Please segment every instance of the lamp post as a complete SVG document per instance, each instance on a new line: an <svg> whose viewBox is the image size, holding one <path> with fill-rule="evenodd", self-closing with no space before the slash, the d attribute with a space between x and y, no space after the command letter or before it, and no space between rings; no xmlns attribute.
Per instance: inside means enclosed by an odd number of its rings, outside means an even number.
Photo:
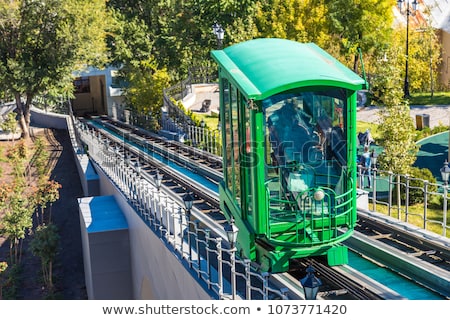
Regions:
<svg viewBox="0 0 450 320"><path fill-rule="evenodd" d="M402 6L405 1L406 3L406 56L405 69L404 90L404 97L406 98L410 97L409 86L408 71L409 49L409 17L412 12L411 13L410 6L410 1L408 0L397 0L398 7L400 12L402 12ZM412 4L412 9L415 13L418 4L417 0L413 0L411 4Z"/></svg>
<svg viewBox="0 0 450 320"><path fill-rule="evenodd" d="M204 147L203 146L203 150L207 150L208 146L208 138L206 133L205 135L205 130L206 124L203 118L202 118L200 123L201 129L201 140Z"/></svg>
<svg viewBox="0 0 450 320"><path fill-rule="evenodd" d="M135 166L134 167L136 171L138 177L140 176L141 170L141 166L139 160L136 160Z"/></svg>
<svg viewBox="0 0 450 320"><path fill-rule="evenodd" d="M152 198L154 203L153 216L152 218L154 219L153 222L157 226L158 209L160 213L161 212L161 208L160 204L161 200L160 194L160 190L162 183L163 178L163 174L161 174L157 169L155 176L153 177L155 186L156 186L157 192L157 199L154 193L152 193ZM160 219L160 226L162 225L162 221ZM162 228L160 228L161 232L162 235ZM152 212L150 212L150 217L152 214Z"/></svg>
<svg viewBox="0 0 450 320"><path fill-rule="evenodd" d="M314 269L311 265L306 268L307 274L304 278L300 280L300 282L304 290L305 298L305 300L316 300L317 295L319 288L322 284L321 280L314 275L315 269Z"/></svg>
<svg viewBox="0 0 450 320"><path fill-rule="evenodd" d="M159 193L161 186L163 177L163 173L162 175L159 171L157 171L155 176L154 179L157 190Z"/></svg>
<svg viewBox="0 0 450 320"><path fill-rule="evenodd" d="M140 159L137 159L134 165L134 169L136 173L136 179L134 189L135 196L134 196L136 203L136 205L140 211L141 207L140 198L140 194L141 178L140 180L141 166L139 160Z"/></svg>
<svg viewBox="0 0 450 320"><path fill-rule="evenodd" d="M217 40L217 46L219 50L220 48L221 50L224 37L224 30L221 25L216 22L212 25L213 32L216 36Z"/></svg>
<svg viewBox="0 0 450 320"><path fill-rule="evenodd" d="M232 295L232 299L235 300L236 296L236 280L235 261L236 245L237 237L239 230L237 226L235 225L234 220L232 217L230 221L224 228L230 245L230 251L231 273L231 279Z"/></svg>
<svg viewBox="0 0 450 320"><path fill-rule="evenodd" d="M446 236L446 232L447 212L447 203L448 185L450 170L447 159L446 161L445 159L444 164L444 165L440 170L443 182L444 182L444 187L443 185L444 190L443 209L443 236L445 237Z"/></svg>
<svg viewBox="0 0 450 320"><path fill-rule="evenodd" d="M194 198L190 192L185 194L182 198L185 206L187 225L187 237L188 241L189 257L189 266L191 266L192 256L191 240L190 231L190 222L191 210L193 206L193 204Z"/></svg>
<svg viewBox="0 0 450 320"><path fill-rule="evenodd" d="M371 164L374 169L376 169L377 159L378 155L375 150L372 150L371 154L370 155L371 160Z"/></svg>

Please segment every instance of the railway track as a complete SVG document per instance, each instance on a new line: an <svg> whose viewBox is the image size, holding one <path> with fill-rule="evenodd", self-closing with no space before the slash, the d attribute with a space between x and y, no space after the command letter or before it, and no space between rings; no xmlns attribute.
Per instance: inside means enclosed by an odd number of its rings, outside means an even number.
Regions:
<svg viewBox="0 0 450 320"><path fill-rule="evenodd" d="M289 273L300 279L306 275L304 271L309 266L313 267L317 276L322 280L322 290L323 294L320 296L324 299L333 299L339 297L340 299L353 300L383 300L383 298L370 289L367 284L359 282L355 279L350 277L337 269L329 266L319 258L312 259L295 260L293 264L293 269Z"/></svg>
<svg viewBox="0 0 450 320"><path fill-rule="evenodd" d="M182 176L170 167L166 161L156 161L152 155L157 154L164 157L188 170L204 175L213 183L219 182L222 172L209 168L209 163L215 163L216 169L219 162L218 158L198 150L190 151L178 143L155 137L150 133L137 130L118 122L102 119L95 124L89 123L90 130L94 130L103 137L105 145L119 156L125 158L129 157L132 162L141 164L141 171L150 178L155 176L159 172L164 174L163 184L181 197L187 193L193 193L195 206L215 223L222 225L227 221L220 211L218 195L194 179L187 176ZM355 280L317 261L311 260L307 264L312 264L324 278L331 288L328 292L339 292L353 299L380 299L379 295L367 289L365 285L358 284ZM371 224L364 224L367 219L360 219L362 229L371 229ZM299 269L305 270L305 262L298 262Z"/></svg>
<svg viewBox="0 0 450 320"><path fill-rule="evenodd" d="M359 219L355 230L366 236L395 248L403 252L408 256L415 257L431 264L443 270L450 271L450 248L444 244L432 239L424 237L419 237L402 228L400 224L388 223L386 219L381 220L373 215L361 211L358 213Z"/></svg>

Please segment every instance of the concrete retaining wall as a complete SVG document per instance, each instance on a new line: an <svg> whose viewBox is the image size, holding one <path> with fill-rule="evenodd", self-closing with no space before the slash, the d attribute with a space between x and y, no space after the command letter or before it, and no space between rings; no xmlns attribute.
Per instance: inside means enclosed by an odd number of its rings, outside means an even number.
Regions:
<svg viewBox="0 0 450 320"><path fill-rule="evenodd" d="M41 127L59 129L68 129L67 123L69 115L63 115L45 111L34 107L30 108L31 116L31 124Z"/></svg>

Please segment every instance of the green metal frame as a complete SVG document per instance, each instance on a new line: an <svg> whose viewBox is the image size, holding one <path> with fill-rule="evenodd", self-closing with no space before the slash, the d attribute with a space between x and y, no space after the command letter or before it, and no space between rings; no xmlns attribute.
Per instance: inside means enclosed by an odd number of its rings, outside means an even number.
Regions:
<svg viewBox="0 0 450 320"><path fill-rule="evenodd" d="M223 139L224 171L224 180L219 187L222 211L229 218L233 217L239 229L237 245L241 255L258 262L263 270L280 273L288 270L290 259L310 256L327 255L330 266L347 263L347 248L339 244L352 235L356 219L356 93L365 87L365 81L313 43L306 44L282 39L256 39L234 45L223 50L212 51L212 57L218 63L221 95L220 108ZM339 193L331 186L319 182L319 174L314 174L314 183L309 189L290 198L271 195L270 184L279 182L266 180L265 145L265 122L262 101L279 93L301 90L334 90L338 88L345 92L346 106L346 155L347 163L344 169L344 188ZM310 200L319 189L326 197L318 205Z"/></svg>

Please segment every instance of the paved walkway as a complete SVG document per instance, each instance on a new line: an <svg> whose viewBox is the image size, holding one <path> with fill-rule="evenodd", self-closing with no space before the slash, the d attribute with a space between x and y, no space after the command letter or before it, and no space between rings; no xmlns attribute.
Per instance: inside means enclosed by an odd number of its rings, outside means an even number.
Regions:
<svg viewBox="0 0 450 320"><path fill-rule="evenodd" d="M429 115L429 122L430 128L440 125L450 125L450 105L439 105L437 106L410 106L410 113L412 118L417 129L416 115L421 115L425 114ZM360 108L357 113L357 120L362 121L379 124L379 117L378 113L380 108L375 106L370 106L368 107Z"/></svg>

